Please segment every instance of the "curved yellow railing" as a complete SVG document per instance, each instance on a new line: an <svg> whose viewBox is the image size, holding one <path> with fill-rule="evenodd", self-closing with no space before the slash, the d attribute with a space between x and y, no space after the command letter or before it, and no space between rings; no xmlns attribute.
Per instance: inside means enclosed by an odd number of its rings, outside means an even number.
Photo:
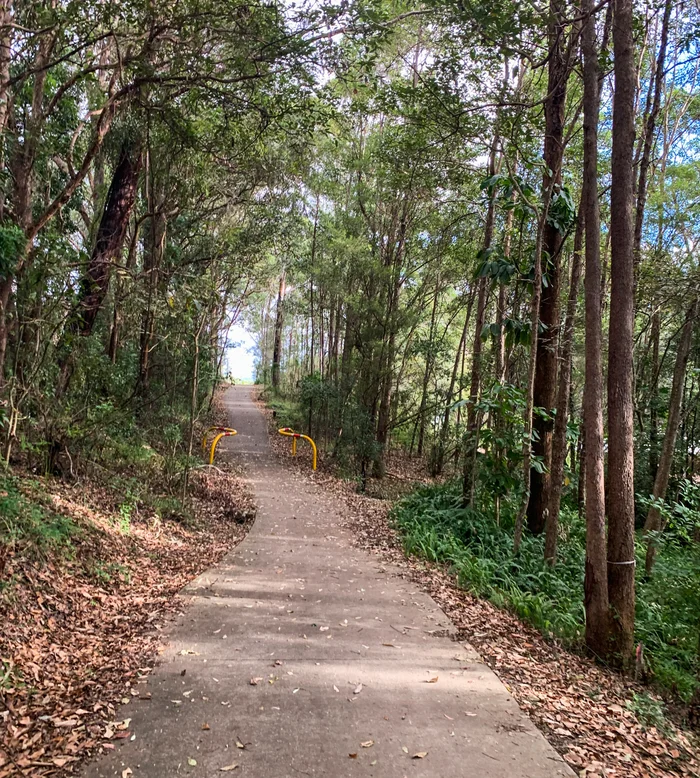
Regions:
<svg viewBox="0 0 700 778"><path fill-rule="evenodd" d="M301 438L308 441L312 448L312 470L316 471L317 465L317 448L315 443L312 438L306 435L299 433L288 427L278 429L278 433L285 436L292 437L292 455L296 455L297 444L297 440Z"/></svg>
<svg viewBox="0 0 700 778"><path fill-rule="evenodd" d="M210 432L214 431L221 432L231 432L236 433L236 431L231 428L226 427L222 426L210 426L206 431L203 436L201 444L202 452L206 449L207 438L208 438Z"/></svg>
<svg viewBox="0 0 700 778"><path fill-rule="evenodd" d="M216 448L220 440L224 437L233 436L237 434L236 430L230 428L226 428L226 431L219 433L214 439L211 446L209 460L209 465L213 465L215 453Z"/></svg>

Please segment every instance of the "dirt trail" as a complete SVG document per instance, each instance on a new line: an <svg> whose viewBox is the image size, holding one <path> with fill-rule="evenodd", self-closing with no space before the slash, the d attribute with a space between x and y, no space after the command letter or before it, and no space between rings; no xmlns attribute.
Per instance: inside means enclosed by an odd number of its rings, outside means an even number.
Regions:
<svg viewBox="0 0 700 778"><path fill-rule="evenodd" d="M402 778L409 775L427 778L548 778L574 775L527 718L491 670L482 663L472 649L451 639L452 625L432 599L369 554L355 548L337 519L346 508L320 487L285 468L270 452L264 418L253 402L251 387L232 387L224 398L238 436L222 441L220 448L245 465L259 511L252 532L227 558L194 581L184 593L189 602L182 618L169 629L167 650L140 695L120 710L134 736L86 767L85 778L113 776L155 778L189 775L208 778L229 773L254 778L296 778L300 776Z"/></svg>

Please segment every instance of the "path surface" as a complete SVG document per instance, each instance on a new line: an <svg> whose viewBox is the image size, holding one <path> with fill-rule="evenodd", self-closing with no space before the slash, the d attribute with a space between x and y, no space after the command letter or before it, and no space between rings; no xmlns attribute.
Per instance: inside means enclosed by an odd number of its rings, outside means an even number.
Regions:
<svg viewBox="0 0 700 778"><path fill-rule="evenodd" d="M248 538L222 562L199 577L184 592L190 602L182 619L170 628L168 648L147 684L138 688L151 700L134 700L119 711L120 718L131 717L130 730L135 736L85 768L85 778L115 776L151 778L237 776L255 778L296 778L300 776L402 778L550 778L574 775L523 713L491 670L481 663L473 650L451 639L452 625L433 601L370 554L353 548L346 530L339 527L337 517L344 508L329 493L279 463L269 449L264 418L252 400L251 387L233 387L225 397L231 421L240 434L221 442L246 467L258 508L257 518Z"/></svg>

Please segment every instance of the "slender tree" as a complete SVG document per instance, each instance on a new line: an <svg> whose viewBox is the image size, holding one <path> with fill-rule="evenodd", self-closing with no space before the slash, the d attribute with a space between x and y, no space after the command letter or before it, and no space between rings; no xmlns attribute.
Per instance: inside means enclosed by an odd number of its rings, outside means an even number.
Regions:
<svg viewBox="0 0 700 778"><path fill-rule="evenodd" d="M636 74L633 28L633 0L614 0L613 17L614 83L613 102L610 211L611 279L608 363L608 585L612 614L611 647L624 666L632 661L634 642L635 585L634 522L634 441L633 410L634 290L634 141Z"/></svg>
<svg viewBox="0 0 700 778"><path fill-rule="evenodd" d="M599 202L598 197L598 132L599 110L599 72L594 5L593 0L584 0L582 7L584 18L582 30L583 75L584 85L583 122L584 137L583 200L585 228L585 377L583 405L585 476L586 553L584 592L586 616L586 645L601 658L608 654L609 622L609 609L605 520L605 493L603 409L602 321Z"/></svg>
<svg viewBox="0 0 700 778"><path fill-rule="evenodd" d="M272 360L271 382L274 390L278 392L280 388L283 328L284 320L284 303L286 292L286 271L283 269L279 279L279 284L277 297L274 332Z"/></svg>
<svg viewBox="0 0 700 778"><path fill-rule="evenodd" d="M652 493L654 500L663 500L666 496L678 431L681 419L681 409L686 369L691 349L694 327L697 319L700 299L696 296L686 314L680 335L673 374L667 423ZM645 533L658 532L663 528L661 513L657 505L652 505L649 509L644 527ZM647 543L645 570L647 575L651 576L656 556L656 542L651 538Z"/></svg>

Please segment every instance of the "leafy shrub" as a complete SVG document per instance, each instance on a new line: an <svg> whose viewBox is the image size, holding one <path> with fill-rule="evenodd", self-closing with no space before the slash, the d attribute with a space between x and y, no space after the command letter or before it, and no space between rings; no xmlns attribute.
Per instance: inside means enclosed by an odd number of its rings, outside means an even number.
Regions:
<svg viewBox="0 0 700 778"><path fill-rule="evenodd" d="M397 503L392 512L393 521L402 535L406 551L434 562L447 563L462 586L502 607L508 608L548 636L559 637L572 647L581 646L584 630L583 583L585 563L585 525L575 512L563 508L560 521L560 537L557 565L551 569L544 561L544 539L525 534L519 555L513 553L513 519L516 509L515 499L505 501L501 524L495 522L491 496L482 490L478 496L479 510L462 507L460 483L419 488ZM659 554L654 576L650 581L643 578L644 543L637 543L638 561L636 639L644 644L647 658L656 683L688 701L697 687L700 620L700 546L682 541L687 533L687 513L680 512L680 539L663 545Z"/></svg>
<svg viewBox="0 0 700 778"><path fill-rule="evenodd" d="M418 554L432 561L449 562L461 585L501 606L507 607L549 635L576 641L583 635L583 608L580 594L583 585L584 549L579 543L573 543L554 570L543 562L543 538L525 537L520 555L516 557L513 551L512 515L515 509L513 503L508 503L500 526L487 513L461 506L461 491L459 483L450 485L425 487L414 492L396 505L392 516L403 535L407 551Z"/></svg>

